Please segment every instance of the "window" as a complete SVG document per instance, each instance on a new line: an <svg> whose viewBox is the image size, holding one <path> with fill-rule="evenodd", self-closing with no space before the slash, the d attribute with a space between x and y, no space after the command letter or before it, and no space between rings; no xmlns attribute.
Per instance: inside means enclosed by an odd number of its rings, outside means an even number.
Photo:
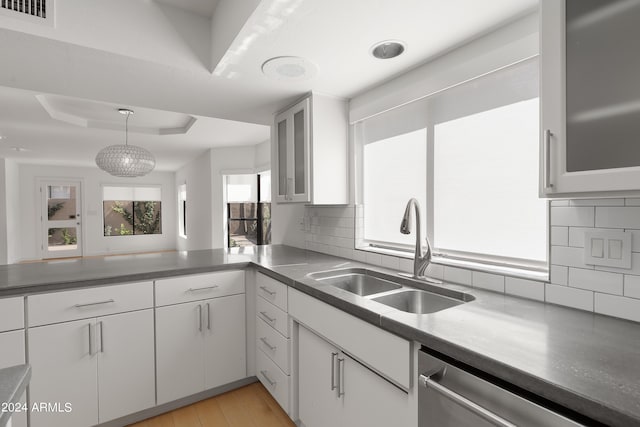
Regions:
<svg viewBox="0 0 640 427"><path fill-rule="evenodd" d="M227 229L228 247L263 245L271 243L271 176L269 171L258 174L232 175L226 176L227 188Z"/></svg>
<svg viewBox="0 0 640 427"><path fill-rule="evenodd" d="M402 235L399 231L400 220L410 197L417 198L421 206L422 219L436 255L495 264L507 264L533 269L546 269L547 247L547 203L538 197L538 59L532 59L488 74L420 100L373 117L357 124L356 132L362 144L362 202L364 206L364 230L359 246L380 246L410 251L416 235Z"/></svg>
<svg viewBox="0 0 640 427"><path fill-rule="evenodd" d="M186 183L179 186L178 193L178 215L179 229L178 231L180 236L186 238L187 236L187 216L186 212L187 206L187 187Z"/></svg>
<svg viewBox="0 0 640 427"><path fill-rule="evenodd" d="M153 186L147 187L129 187L103 186L103 208L104 236L116 236L162 234L161 201L161 188Z"/></svg>

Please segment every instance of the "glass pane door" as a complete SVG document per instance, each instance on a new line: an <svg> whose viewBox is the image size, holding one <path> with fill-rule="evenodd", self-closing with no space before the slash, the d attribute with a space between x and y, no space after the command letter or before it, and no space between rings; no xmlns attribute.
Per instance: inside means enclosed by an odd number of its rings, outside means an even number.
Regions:
<svg viewBox="0 0 640 427"><path fill-rule="evenodd" d="M43 210L42 214L43 224L43 237L42 242L43 258L56 258L78 256L82 256L81 239L81 227L80 214L81 210L80 195L80 182L66 183L61 182L51 183L42 184L41 190L43 197Z"/></svg>
<svg viewBox="0 0 640 427"><path fill-rule="evenodd" d="M287 120L281 120L277 126L277 140L278 162L278 195L287 197L287 167L288 169L287 160Z"/></svg>

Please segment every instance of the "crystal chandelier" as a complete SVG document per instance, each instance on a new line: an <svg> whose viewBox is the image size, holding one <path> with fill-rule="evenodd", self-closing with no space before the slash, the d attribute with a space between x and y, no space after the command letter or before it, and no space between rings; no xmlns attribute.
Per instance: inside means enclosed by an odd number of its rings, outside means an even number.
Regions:
<svg viewBox="0 0 640 427"><path fill-rule="evenodd" d="M155 159L152 153L141 147L132 145L128 145L128 122L129 118L134 112L128 109L118 109L118 112L126 116L125 125L125 145L113 145L106 147L99 152L95 159L97 166L101 169L114 176L123 177L133 177L144 176L153 170L155 166Z"/></svg>

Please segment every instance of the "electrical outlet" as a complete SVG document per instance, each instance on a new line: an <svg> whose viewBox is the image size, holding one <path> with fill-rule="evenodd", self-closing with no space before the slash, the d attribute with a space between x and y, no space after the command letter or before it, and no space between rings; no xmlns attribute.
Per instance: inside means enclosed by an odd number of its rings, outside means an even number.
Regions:
<svg viewBox="0 0 640 427"><path fill-rule="evenodd" d="M585 231L585 237L584 260L585 264L631 269L632 237L632 233L621 231L595 230L593 231Z"/></svg>

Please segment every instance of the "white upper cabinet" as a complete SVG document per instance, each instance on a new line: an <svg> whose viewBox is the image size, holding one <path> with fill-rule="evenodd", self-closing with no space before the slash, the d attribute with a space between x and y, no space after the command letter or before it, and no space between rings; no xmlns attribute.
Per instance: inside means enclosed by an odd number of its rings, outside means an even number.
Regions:
<svg viewBox="0 0 640 427"><path fill-rule="evenodd" d="M596 1L572 0L541 0L541 162L540 193L542 197L568 197L593 196L606 192L626 192L640 189L640 56L637 49L637 41L640 37L640 2L622 0Z"/></svg>
<svg viewBox="0 0 640 427"><path fill-rule="evenodd" d="M290 202L300 202L314 204L347 204L349 200L348 183L348 136L347 103L343 100L315 94L311 94L293 106L275 116L273 131L272 160L276 199L277 203Z"/></svg>

